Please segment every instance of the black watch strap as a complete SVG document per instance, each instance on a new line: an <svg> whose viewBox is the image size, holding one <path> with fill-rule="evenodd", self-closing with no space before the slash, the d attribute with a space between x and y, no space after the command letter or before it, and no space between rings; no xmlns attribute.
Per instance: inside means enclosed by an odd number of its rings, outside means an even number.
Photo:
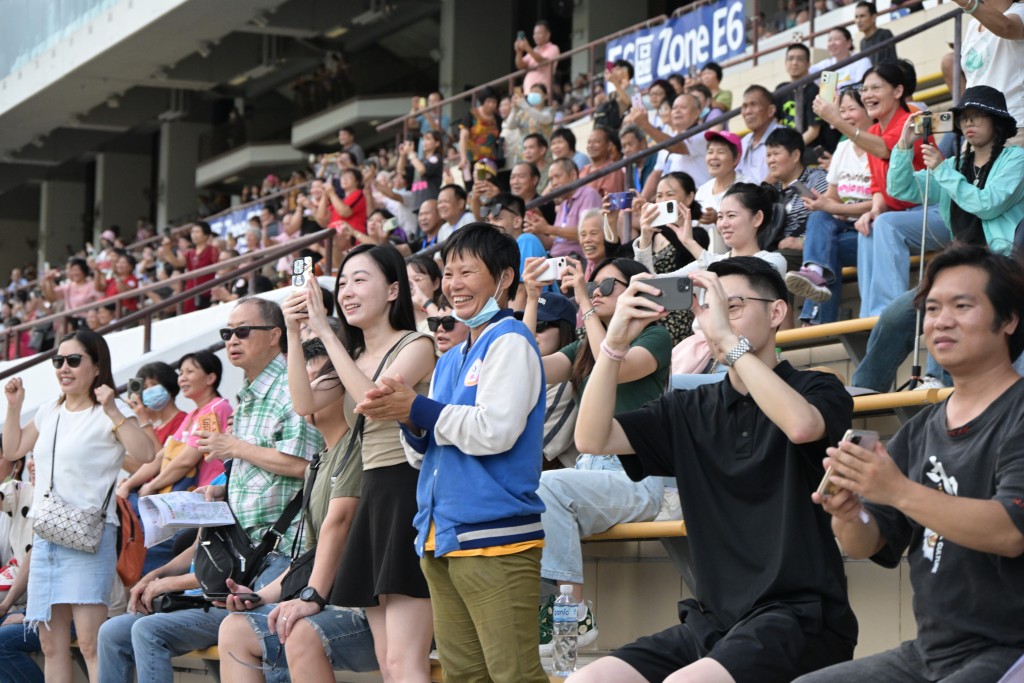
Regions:
<svg viewBox="0 0 1024 683"><path fill-rule="evenodd" d="M325 608L326 604L325 598L321 596L315 588L311 586L308 586L301 591L299 596L302 601L316 603L321 610Z"/></svg>

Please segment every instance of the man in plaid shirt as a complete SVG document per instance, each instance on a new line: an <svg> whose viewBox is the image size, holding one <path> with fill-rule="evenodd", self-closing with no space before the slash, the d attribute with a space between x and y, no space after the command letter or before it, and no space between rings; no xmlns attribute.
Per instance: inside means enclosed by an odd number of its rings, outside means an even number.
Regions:
<svg viewBox="0 0 1024 683"><path fill-rule="evenodd" d="M244 371L245 379L239 394L232 435L204 432L198 444L205 457L232 461L227 496L236 517L254 541L258 541L280 516L290 500L300 491L307 462L325 445L319 432L294 412L287 386L285 323L277 304L253 296L241 299L229 315L228 327L223 330L229 362ZM136 667L139 681L173 681L172 657L216 645L220 623L229 614L224 608L190 609L150 615L152 598L163 593L198 588L198 583L190 567L194 546L141 579L131 591L129 613L106 622L101 629L99 641L99 676L102 681L131 681L131 668ZM258 589L272 581L287 568L289 550L298 516L279 544L280 553L271 553L266 568L251 588Z"/></svg>

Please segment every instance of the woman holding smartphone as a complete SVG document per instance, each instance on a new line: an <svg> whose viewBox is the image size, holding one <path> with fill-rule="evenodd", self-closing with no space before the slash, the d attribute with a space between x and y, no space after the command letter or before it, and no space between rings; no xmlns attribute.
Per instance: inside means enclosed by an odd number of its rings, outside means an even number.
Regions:
<svg viewBox="0 0 1024 683"><path fill-rule="evenodd" d="M655 519L661 508L663 494L662 479L651 477L637 484L626 476L615 454L583 454L577 460L576 468L543 472L538 492L546 507L542 517L546 538L541 563L541 578L573 585L574 601L581 604L583 575L579 538L603 531L617 523ZM608 259L598 264L587 282L578 261L571 259L562 280L563 288L572 287L585 324L585 336L542 358L545 380L550 385L570 381L577 396L581 396L603 344L606 328L614 312L617 301L633 276L647 272L642 265L631 258ZM632 343L619 368L616 412L635 409L662 394L670 373L672 340L666 328L656 323L648 326ZM523 276L528 296L523 321L532 332L536 329L539 297L545 283L538 279L547 267L543 258L529 259ZM578 648L596 640L597 630L590 610L579 619ZM551 622L541 619L541 653L551 653Z"/></svg>

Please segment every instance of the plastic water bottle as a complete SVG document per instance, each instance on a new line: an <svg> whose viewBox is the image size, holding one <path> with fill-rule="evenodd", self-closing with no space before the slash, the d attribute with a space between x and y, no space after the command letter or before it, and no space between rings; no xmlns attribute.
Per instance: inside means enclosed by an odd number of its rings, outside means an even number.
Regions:
<svg viewBox="0 0 1024 683"><path fill-rule="evenodd" d="M575 602L572 595L573 585L563 584L560 588L560 594L554 603L553 612L553 674L560 677L567 677L575 671L577 658L578 614L578 606Z"/></svg>

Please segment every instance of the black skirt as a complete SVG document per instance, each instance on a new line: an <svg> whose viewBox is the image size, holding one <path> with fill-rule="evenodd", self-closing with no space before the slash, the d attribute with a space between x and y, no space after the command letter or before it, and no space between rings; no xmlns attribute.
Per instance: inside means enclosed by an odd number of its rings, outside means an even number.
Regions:
<svg viewBox="0 0 1024 683"><path fill-rule="evenodd" d="M331 604L349 607L371 607L379 605L379 596L383 594L400 594L415 598L429 598L429 591L415 551L416 531L412 523L417 510L416 491L419 472L406 463L367 470L363 473L360 501L351 526L345 551L331 595Z"/></svg>

